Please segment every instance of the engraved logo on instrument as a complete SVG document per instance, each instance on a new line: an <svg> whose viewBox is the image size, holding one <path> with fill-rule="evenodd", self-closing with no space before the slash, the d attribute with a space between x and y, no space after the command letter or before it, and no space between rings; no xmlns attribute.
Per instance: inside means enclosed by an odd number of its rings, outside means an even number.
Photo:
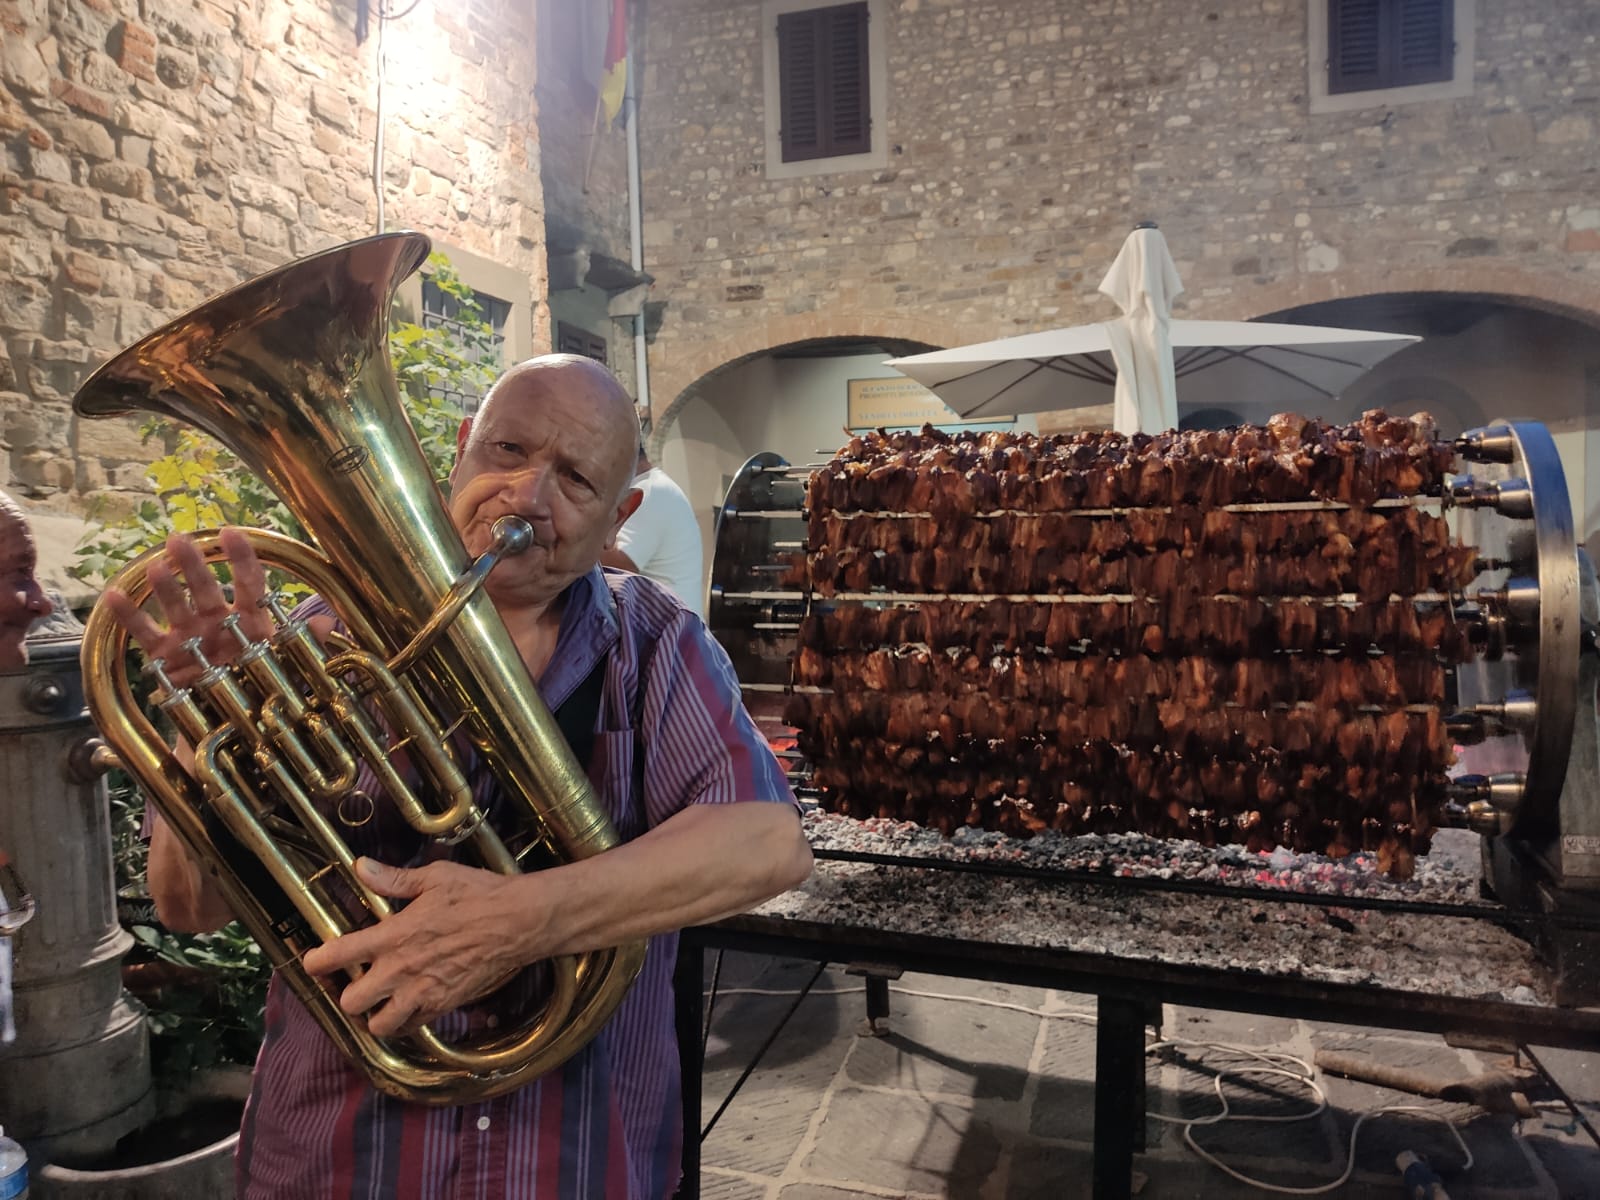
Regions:
<svg viewBox="0 0 1600 1200"><path fill-rule="evenodd" d="M371 456L369 450L362 446L350 445L342 448L331 455L326 461L327 468L339 474L350 474L362 468Z"/></svg>

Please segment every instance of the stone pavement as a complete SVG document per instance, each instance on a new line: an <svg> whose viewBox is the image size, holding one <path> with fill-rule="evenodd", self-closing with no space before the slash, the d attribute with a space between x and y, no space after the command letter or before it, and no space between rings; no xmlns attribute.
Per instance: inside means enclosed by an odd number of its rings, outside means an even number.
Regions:
<svg viewBox="0 0 1600 1200"><path fill-rule="evenodd" d="M976 1200L1073 1200L1090 1195L1094 1046L1093 997L914 974L892 984L890 1033L882 1038L857 1035L866 1012L861 980L831 966L798 1011L703 1145L702 1195L708 1200L851 1200L864 1197L970 1197ZM1452 1200L1600 1200L1600 1150L1566 1111L1523 1122L1319 1074L1329 1108L1309 1120L1196 1126L1195 1140L1236 1170L1286 1188L1307 1188L1332 1182L1344 1171L1352 1126L1367 1110L1395 1103L1423 1107L1457 1121L1475 1163L1464 1173L1459 1149L1443 1123L1410 1113L1373 1117L1361 1129L1352 1181L1323 1194L1372 1200L1404 1196L1394 1156L1409 1147L1436 1163ZM1168 1007L1162 1037L1249 1046L1310 1059L1318 1047L1341 1049L1448 1079L1505 1065L1495 1053L1450 1048L1439 1037ZM717 1002L705 1070L703 1119L707 1120L815 968L813 964L728 953L719 987L788 993L723 995ZM1273 1194L1230 1178L1184 1146L1182 1126L1151 1121L1148 1150L1136 1159L1136 1194L1151 1200L1256 1197ZM1217 1112L1216 1072L1251 1061L1238 1053L1187 1046L1147 1058L1148 1104L1155 1113L1194 1118ZM1285 1118L1311 1109L1305 1085L1279 1075L1225 1079L1223 1088L1234 1113ZM1600 1055L1544 1050L1538 1055L1596 1126L1600 1126Z"/></svg>

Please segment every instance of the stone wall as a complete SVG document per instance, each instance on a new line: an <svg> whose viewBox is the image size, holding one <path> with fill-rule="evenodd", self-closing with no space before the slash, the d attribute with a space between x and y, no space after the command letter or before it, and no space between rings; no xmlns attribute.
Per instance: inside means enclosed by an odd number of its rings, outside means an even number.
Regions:
<svg viewBox="0 0 1600 1200"><path fill-rule="evenodd" d="M605 361L631 395L638 396L632 316L646 295L631 284L631 247L625 112L608 122L599 103L612 6L608 1L538 0L540 17L538 105L547 244L550 261L548 298L555 345L563 323L606 341Z"/></svg>
<svg viewBox="0 0 1600 1200"><path fill-rule="evenodd" d="M643 120L646 264L668 309L652 354L657 417L708 371L766 348L813 337L859 335L924 339L935 329L967 342L1116 315L1095 289L1126 233L1141 218L1159 221L1187 286L1182 315L1245 319L1332 297L1419 290L1491 294L1600 323L1600 199L1592 185L1600 148L1600 9L1590 0L1478 0L1473 94L1456 99L1311 115L1308 97L1308 4L1300 0L886 0L870 36L885 39L889 82L886 169L768 180L763 125L760 0L653 0L645 30Z"/></svg>
<svg viewBox="0 0 1600 1200"><path fill-rule="evenodd" d="M539 0L540 23L538 100L542 173L548 224L571 240L580 240L592 251L627 261L630 251L627 182L626 138L620 116L613 125L596 113L610 3L577 4L570 0Z"/></svg>
<svg viewBox="0 0 1600 1200"><path fill-rule="evenodd" d="M372 175L379 30L357 45L353 0L0 0L0 439L6 444L0 475L16 492L80 511L95 494L122 495L145 486L135 420L76 422L68 405L75 387L98 360L215 292L303 254L375 231L377 214ZM385 26L385 218L388 228L415 228L528 274L535 298L544 296L543 213L535 119L532 5L516 0L464 0L413 7ZM535 344L548 344L548 322L535 313Z"/></svg>

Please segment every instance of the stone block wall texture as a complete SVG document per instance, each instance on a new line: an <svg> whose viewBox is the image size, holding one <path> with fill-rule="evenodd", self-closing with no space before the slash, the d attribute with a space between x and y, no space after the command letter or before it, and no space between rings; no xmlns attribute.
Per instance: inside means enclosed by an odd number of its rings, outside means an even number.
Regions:
<svg viewBox="0 0 1600 1200"><path fill-rule="evenodd" d="M598 103L612 5L609 0L539 0L538 86L539 140L548 252L551 260L549 298L552 322L569 321L607 340L607 364L631 394L637 394L631 319L617 319L608 312L610 294L587 278L592 266L610 259L625 265L632 261L625 114L608 123Z"/></svg>
<svg viewBox="0 0 1600 1200"><path fill-rule="evenodd" d="M626 141L622 115L610 124L597 111L597 84L600 79L610 4L591 0L539 0L538 88L540 151L544 195L551 233L551 251L570 250L572 245L557 246L557 238L570 241L576 233L590 250L627 262L630 254Z"/></svg>
<svg viewBox="0 0 1600 1200"><path fill-rule="evenodd" d="M0 444L0 480L16 491L80 512L95 494L124 495L143 489L144 449L134 420L77 422L68 403L78 383L103 358L216 292L297 257L375 231L373 169L377 84L376 30L358 46L351 0L0 0ZM529 273L535 297L544 295L543 211L534 102L534 7L519 0L457 0L422 4L386 26L384 212L388 228L416 228ZM535 313L535 342L548 344L547 321Z"/></svg>
<svg viewBox="0 0 1600 1200"><path fill-rule="evenodd" d="M1116 316L1096 287L1130 228L1144 218L1160 223L1186 285L1181 315L1238 320L1337 297L1433 290L1495 296L1600 324L1600 7L1591 0L1478 0L1471 97L1312 115L1308 99L1308 3L1294 0L885 0L870 33L887 47L887 168L768 181L764 161L761 0L652 0L644 32L643 125L646 266L668 308L651 357L658 426L696 380L734 360L785 343L826 336L905 337L943 346Z"/></svg>

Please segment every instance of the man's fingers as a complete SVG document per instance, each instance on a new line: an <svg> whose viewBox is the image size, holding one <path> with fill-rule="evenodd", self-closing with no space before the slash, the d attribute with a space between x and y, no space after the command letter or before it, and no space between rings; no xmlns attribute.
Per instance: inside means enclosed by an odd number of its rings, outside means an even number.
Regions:
<svg viewBox="0 0 1600 1200"><path fill-rule="evenodd" d="M339 970L348 971L373 961L379 947L372 945L382 926L370 926L338 937L307 952L302 959L302 964L308 972L314 975L327 975Z"/></svg>
<svg viewBox="0 0 1600 1200"><path fill-rule="evenodd" d="M350 1015L359 1015L375 1008L387 999L391 999L396 989L375 976L373 972L369 971L343 989L339 998L340 1008Z"/></svg>
<svg viewBox="0 0 1600 1200"><path fill-rule="evenodd" d="M148 655L153 655L165 631L141 608L119 589L109 587L104 594L104 599L116 620L128 633L135 643Z"/></svg>
<svg viewBox="0 0 1600 1200"><path fill-rule="evenodd" d="M225 618L236 611L242 616L241 630L254 641L270 637L274 631L272 617L257 604L266 591L266 572L244 532L233 528L222 531L219 541L235 574L233 602L197 544L188 535L174 534L167 541L164 553L149 563L146 580L166 623L166 629L124 599L113 606L114 614L148 656L163 655L169 659L169 669L184 671L196 666L187 655L177 655L178 648L192 636L201 636L204 653L214 662L227 662L237 652L237 643L222 626Z"/></svg>
<svg viewBox="0 0 1600 1200"><path fill-rule="evenodd" d="M418 1020L416 1006L397 995L391 997L378 1011L368 1016L367 1023L368 1031L375 1037L391 1037L411 1031L425 1022Z"/></svg>
<svg viewBox="0 0 1600 1200"><path fill-rule="evenodd" d="M147 573L147 581L161 608L169 627L177 628L192 618L193 612L186 590L179 580L172 564L164 558L152 561Z"/></svg>
<svg viewBox="0 0 1600 1200"><path fill-rule="evenodd" d="M245 631L256 639L268 637L274 632L271 617L259 603L267 591L265 570L248 539L242 530L228 526L220 533L220 544L227 555L233 575L235 609L242 614Z"/></svg>
<svg viewBox="0 0 1600 1200"><path fill-rule="evenodd" d="M229 605L219 579L192 538L174 534L167 542L167 555L177 566L188 586L195 613L202 615L216 615L227 611Z"/></svg>
<svg viewBox="0 0 1600 1200"><path fill-rule="evenodd" d="M409 869L396 867L381 863L368 857L362 857L357 860L357 868L364 881L374 891L388 898L412 898L421 894L426 888L430 873L429 868Z"/></svg>

